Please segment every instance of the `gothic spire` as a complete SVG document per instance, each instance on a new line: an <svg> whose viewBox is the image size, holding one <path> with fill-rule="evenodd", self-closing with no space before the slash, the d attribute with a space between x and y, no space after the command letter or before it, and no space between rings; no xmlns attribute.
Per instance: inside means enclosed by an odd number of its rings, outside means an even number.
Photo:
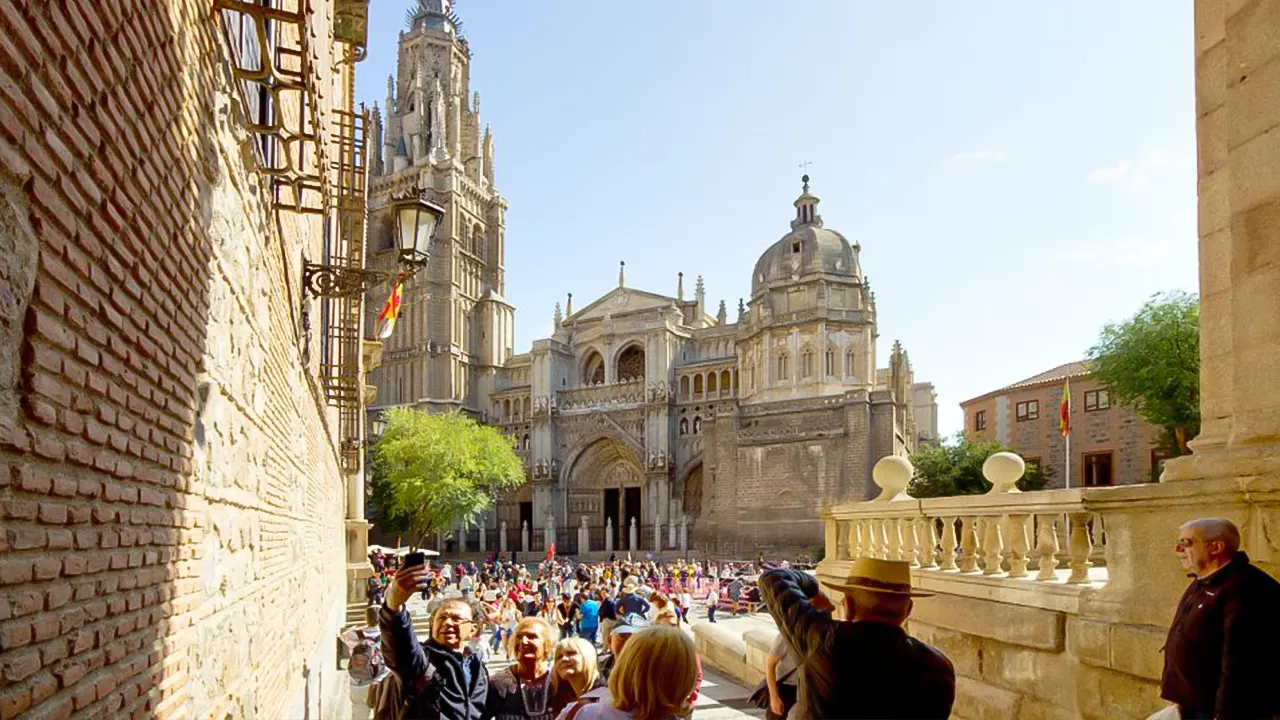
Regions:
<svg viewBox="0 0 1280 720"><path fill-rule="evenodd" d="M625 261L620 261L620 266L618 278L618 285L620 288L625 287Z"/></svg>
<svg viewBox="0 0 1280 720"><path fill-rule="evenodd" d="M563 320L560 303L557 301L555 304L553 319L553 327L557 328L561 325Z"/></svg>
<svg viewBox="0 0 1280 720"><path fill-rule="evenodd" d="M717 323L722 326L727 323L727 315L726 302L721 299L719 306L717 317Z"/></svg>
<svg viewBox="0 0 1280 720"><path fill-rule="evenodd" d="M573 296L571 292L567 294L566 313L567 318L573 316Z"/></svg>
<svg viewBox="0 0 1280 720"><path fill-rule="evenodd" d="M683 302L684 300L683 276L683 272L679 272L678 275L677 298L678 301Z"/></svg>

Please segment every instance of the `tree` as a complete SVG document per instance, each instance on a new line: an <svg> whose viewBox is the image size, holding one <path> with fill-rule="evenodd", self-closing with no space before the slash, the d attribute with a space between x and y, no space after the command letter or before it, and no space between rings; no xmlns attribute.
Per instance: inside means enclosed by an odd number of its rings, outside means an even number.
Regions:
<svg viewBox="0 0 1280 720"><path fill-rule="evenodd" d="M373 495L375 508L393 522L401 521L410 534L412 546L418 547L425 536L451 527L456 522L468 523L493 504L501 493L520 484L524 479L523 464L513 449L511 441L495 428L481 425L459 413L433 414L406 408L398 408L387 411L385 429L375 448Z"/></svg>
<svg viewBox="0 0 1280 720"><path fill-rule="evenodd" d="M1188 454L1187 441L1199 433L1200 417L1198 394L1199 376L1199 350L1198 297L1181 291L1152 296L1131 318L1117 324L1107 324L1102 330L1097 344L1088 351L1094 377L1108 390L1111 401L1130 407L1152 424L1163 428L1169 450L1177 454Z"/></svg>
<svg viewBox="0 0 1280 720"><path fill-rule="evenodd" d="M982 476L982 465L991 454L1012 449L995 442L974 442L961 430L938 445L926 449L911 456L911 461L915 469L915 475L908 488L908 493L914 498L923 498L985 493L993 486ZM1018 480L1016 485L1020 490L1029 491L1044 488L1051 476L1050 472L1034 463L1027 463L1025 475Z"/></svg>

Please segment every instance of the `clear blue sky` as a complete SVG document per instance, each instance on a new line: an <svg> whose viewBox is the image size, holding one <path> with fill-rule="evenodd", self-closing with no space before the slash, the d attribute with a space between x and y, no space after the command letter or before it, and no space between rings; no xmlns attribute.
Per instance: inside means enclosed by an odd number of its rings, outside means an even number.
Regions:
<svg viewBox="0 0 1280 720"><path fill-rule="evenodd" d="M497 185L510 204L507 220L507 297L517 306L517 353L550 332L553 305L571 291L579 308L616 285L618 260L627 260L627 285L674 295L677 272L704 276L711 313L724 298L732 317L759 255L789 229L803 161L807 161L825 224L862 245L862 266L877 293L881 367L895 338L909 351L917 379L933 381L938 391L940 429L946 434L962 427L958 402L1083 356L1104 323L1127 316L1155 291L1197 288L1193 30L1191 2L1140 0L1057 3L1004 1L883 3L851 0L699 0L683 3L635 3L598 0L463 0L456 5L473 50L472 88L481 92L483 118L495 129ZM408 0L373 0L369 56L357 69L360 99L382 104Z"/></svg>

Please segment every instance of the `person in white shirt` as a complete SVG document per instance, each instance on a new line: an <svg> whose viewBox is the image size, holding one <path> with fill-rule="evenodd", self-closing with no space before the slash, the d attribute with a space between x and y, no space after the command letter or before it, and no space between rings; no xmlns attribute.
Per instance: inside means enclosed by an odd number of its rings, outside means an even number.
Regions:
<svg viewBox="0 0 1280 720"><path fill-rule="evenodd" d="M707 606L708 622L715 623L715 616L720 596L718 588L715 584L713 584L707 597Z"/></svg>
<svg viewBox="0 0 1280 720"><path fill-rule="evenodd" d="M689 613L692 611L693 603L692 595L687 586L679 593L679 605L682 611L683 619L686 623L690 623Z"/></svg>

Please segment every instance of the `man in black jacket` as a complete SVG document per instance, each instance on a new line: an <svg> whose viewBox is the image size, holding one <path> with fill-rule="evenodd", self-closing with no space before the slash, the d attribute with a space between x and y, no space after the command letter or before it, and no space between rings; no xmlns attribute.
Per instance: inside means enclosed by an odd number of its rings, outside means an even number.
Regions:
<svg viewBox="0 0 1280 720"><path fill-rule="evenodd" d="M1253 718L1280 717L1280 689L1277 653L1280 649L1280 583L1250 563L1248 556L1239 550L1241 543L1240 531L1229 520L1207 517L1180 526L1175 550L1188 576L1196 578L1185 591L1178 606L1166 640L1161 697L1178 705L1183 720Z"/></svg>
<svg viewBox="0 0 1280 720"><path fill-rule="evenodd" d="M476 630L476 622L471 604L460 598L445 599L431 616L431 638L425 643L418 643L405 602L415 591L425 586L429 574L424 565L400 570L389 587L384 604L379 613L382 651L388 667L399 677L403 695L409 701L404 718L428 720L478 720L483 716L488 688L488 675L485 666L466 646Z"/></svg>
<svg viewBox="0 0 1280 720"><path fill-rule="evenodd" d="M820 718L948 718L955 696L955 674L952 664L939 650L908 636L902 626L912 609L912 596L929 595L911 590L909 563L860 557L853 564L848 578L828 585L842 593L846 622L835 621L829 612L834 608L812 576L800 571L780 569L764 572L759 581L762 597L796 658L800 658L798 700L788 717L798 720Z"/></svg>

